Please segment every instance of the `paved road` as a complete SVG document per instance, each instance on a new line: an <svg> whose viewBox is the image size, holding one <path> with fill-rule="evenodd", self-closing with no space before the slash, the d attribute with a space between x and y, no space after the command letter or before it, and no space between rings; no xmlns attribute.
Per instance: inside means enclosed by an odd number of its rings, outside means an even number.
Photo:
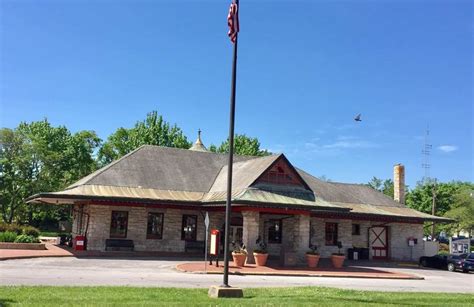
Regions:
<svg viewBox="0 0 474 307"><path fill-rule="evenodd" d="M81 286L104 285L128 285L132 286L204 288L222 283L222 275L209 275L182 273L175 270L175 265L181 262L172 260L152 260L140 259L126 260L97 258L99 259L81 259L69 258L44 258L0 261L0 285L76 285ZM456 292L474 293L474 274L454 273L439 270L408 268L396 268L397 271L415 274L425 277L425 280L393 280L346 278L292 277L268 276L235 276L231 275L229 280L231 285L243 287L311 286L325 286L352 289L390 291Z"/></svg>

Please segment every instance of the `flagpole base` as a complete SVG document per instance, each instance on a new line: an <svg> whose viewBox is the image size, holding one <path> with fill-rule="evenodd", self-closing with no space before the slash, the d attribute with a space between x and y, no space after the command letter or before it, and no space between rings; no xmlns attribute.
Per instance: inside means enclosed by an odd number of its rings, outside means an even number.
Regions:
<svg viewBox="0 0 474 307"><path fill-rule="evenodd" d="M242 298L243 296L243 292L242 288L233 287L227 286L228 287L222 286L211 286L208 292L208 296L211 298Z"/></svg>

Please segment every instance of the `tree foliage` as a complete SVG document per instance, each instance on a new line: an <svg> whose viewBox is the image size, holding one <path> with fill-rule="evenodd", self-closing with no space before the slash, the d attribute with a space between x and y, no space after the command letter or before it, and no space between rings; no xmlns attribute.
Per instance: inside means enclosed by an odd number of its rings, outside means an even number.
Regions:
<svg viewBox="0 0 474 307"><path fill-rule="evenodd" d="M466 184L460 186L453 198L454 201L451 207L445 214L445 216L456 221L448 226L447 229L450 233L458 233L462 230L468 231L471 234L474 229L474 184Z"/></svg>
<svg viewBox="0 0 474 307"><path fill-rule="evenodd" d="M68 185L96 169L97 165L92 153L100 145L100 140L93 131L83 131L73 134L64 126L52 127L47 120L29 123L22 123L14 129L2 128L0 132L0 202L2 218L7 222L15 220L21 222L28 221L32 224L36 207L25 205L24 199L33 194L44 191L56 191L64 188ZM58 212L47 207L43 213L49 211L55 213Z"/></svg>
<svg viewBox="0 0 474 307"><path fill-rule="evenodd" d="M451 206L455 201L454 196L463 183L458 182L440 183L432 182L426 183L418 183L416 187L407 193L406 202L407 206L422 212L432 214L433 195L435 195L435 199L436 209L435 214L438 216L443 216L451 207Z"/></svg>
<svg viewBox="0 0 474 307"><path fill-rule="evenodd" d="M406 202L409 207L425 213L432 214L433 196L435 197L435 215L453 218L457 222L449 224L436 224L435 233L437 234L441 231L445 231L451 234L460 230L461 227L469 225L469 221L474 220L474 216L469 206L469 203L465 195L465 190L474 189L474 184L467 182L456 182L438 183L434 181L425 183L418 183L416 187L407 194ZM430 233L431 228L425 228L426 234ZM460 214L470 214L472 215L462 216ZM465 230L471 230L468 228L461 228Z"/></svg>
<svg viewBox="0 0 474 307"><path fill-rule="evenodd" d="M234 138L234 153L238 155L257 156L267 156L272 154L266 150L262 150L260 147L260 141L256 138L249 137L244 134L236 134ZM208 149L212 152L223 153L229 153L229 139L225 140L227 141L222 142L220 146L216 147L215 145L211 145Z"/></svg>
<svg viewBox="0 0 474 307"><path fill-rule="evenodd" d="M109 136L107 140L99 150L98 158L101 165L105 165L117 159L143 145L154 145L181 148L189 149L191 144L182 131L176 124L172 125L164 120L162 116L155 111L148 113L144 121L137 122L134 127L129 129L123 128L119 128L113 134Z"/></svg>
<svg viewBox="0 0 474 307"><path fill-rule="evenodd" d="M392 180L390 179L383 180L374 176L368 183L367 185L378 191L379 191L388 196L392 198L394 197L394 184Z"/></svg>

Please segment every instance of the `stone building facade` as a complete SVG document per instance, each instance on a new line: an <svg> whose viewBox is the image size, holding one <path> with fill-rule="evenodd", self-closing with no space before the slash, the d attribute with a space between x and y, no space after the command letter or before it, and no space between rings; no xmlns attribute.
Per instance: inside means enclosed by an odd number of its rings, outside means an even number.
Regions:
<svg viewBox="0 0 474 307"><path fill-rule="evenodd" d="M316 245L323 258L329 258L331 254L340 251L336 245L327 245L325 241L325 223L334 223L338 225L338 239L342 244L342 252L346 253L349 248L371 248L371 240L369 240L369 227L381 225L381 222L313 217L306 215L289 215L251 211L233 212L232 217L243 220L237 227L242 227L243 234L241 240L246 246L249 252L249 263L253 263L252 251L258 248L256 242L259 236L267 243L270 257L277 260L284 252L292 252L296 253L300 262L304 262L304 256L310 245ZM85 232L87 226L87 249L105 251L106 240L110 238L110 228L112 211L128 211L127 240L133 240L135 251L141 251L185 253L185 241L181 236L183 215L193 215L197 216L196 241L204 242L205 238L205 226L204 221L205 211L186 210L166 208L151 208L144 206L115 206L109 205L76 205L74 218L73 231L78 234ZM397 223L384 223L388 230L388 259L399 260L415 260L423 255L423 224ZM148 213L162 213L164 217L162 239L147 238L147 219ZM281 242L275 243L269 243L268 232L269 223L275 221L281 221ZM223 232L224 226L224 212L209 211L210 229L217 229ZM407 238L416 238L418 243L412 247L408 247ZM359 225L360 230L357 235L352 233L353 224ZM83 212L81 219L79 212Z"/></svg>
<svg viewBox="0 0 474 307"><path fill-rule="evenodd" d="M259 248L257 238L266 243L270 257L276 259L287 253L294 253L301 262L310 246L316 246L322 257L330 257L332 253L342 252L349 256L349 250L358 249L366 251L370 259L417 260L423 253L423 223L427 221L444 222L448 220L407 208L404 203L405 169L400 163L394 166L395 200L365 185L330 182L323 181L293 166L283 154L261 157L235 156L233 170L232 199L232 218L229 236L232 241L245 244L249 252L249 263L253 262L252 251ZM109 241L133 242L133 250L168 253L189 253L188 248L199 246L206 238L204 222L206 211L210 219L210 229L219 229L223 234L227 176L227 155L207 152L199 136L195 146L188 150L155 146L143 146L73 184L63 191L39 193L28 198L29 203L45 203L71 205L74 209L73 235L86 236L87 249L105 251Z"/></svg>

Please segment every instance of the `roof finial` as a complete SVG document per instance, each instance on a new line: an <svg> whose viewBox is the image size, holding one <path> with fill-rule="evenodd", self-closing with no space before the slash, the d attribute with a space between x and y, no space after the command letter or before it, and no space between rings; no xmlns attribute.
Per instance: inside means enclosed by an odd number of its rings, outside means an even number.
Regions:
<svg viewBox="0 0 474 307"><path fill-rule="evenodd" d="M200 128L198 130L198 137L197 142L201 143L202 144L201 136L201 132L202 132Z"/></svg>
<svg viewBox="0 0 474 307"><path fill-rule="evenodd" d="M203 144L201 138L201 129L198 129L198 137L196 141L190 149L190 150L197 151L208 151L206 147Z"/></svg>

